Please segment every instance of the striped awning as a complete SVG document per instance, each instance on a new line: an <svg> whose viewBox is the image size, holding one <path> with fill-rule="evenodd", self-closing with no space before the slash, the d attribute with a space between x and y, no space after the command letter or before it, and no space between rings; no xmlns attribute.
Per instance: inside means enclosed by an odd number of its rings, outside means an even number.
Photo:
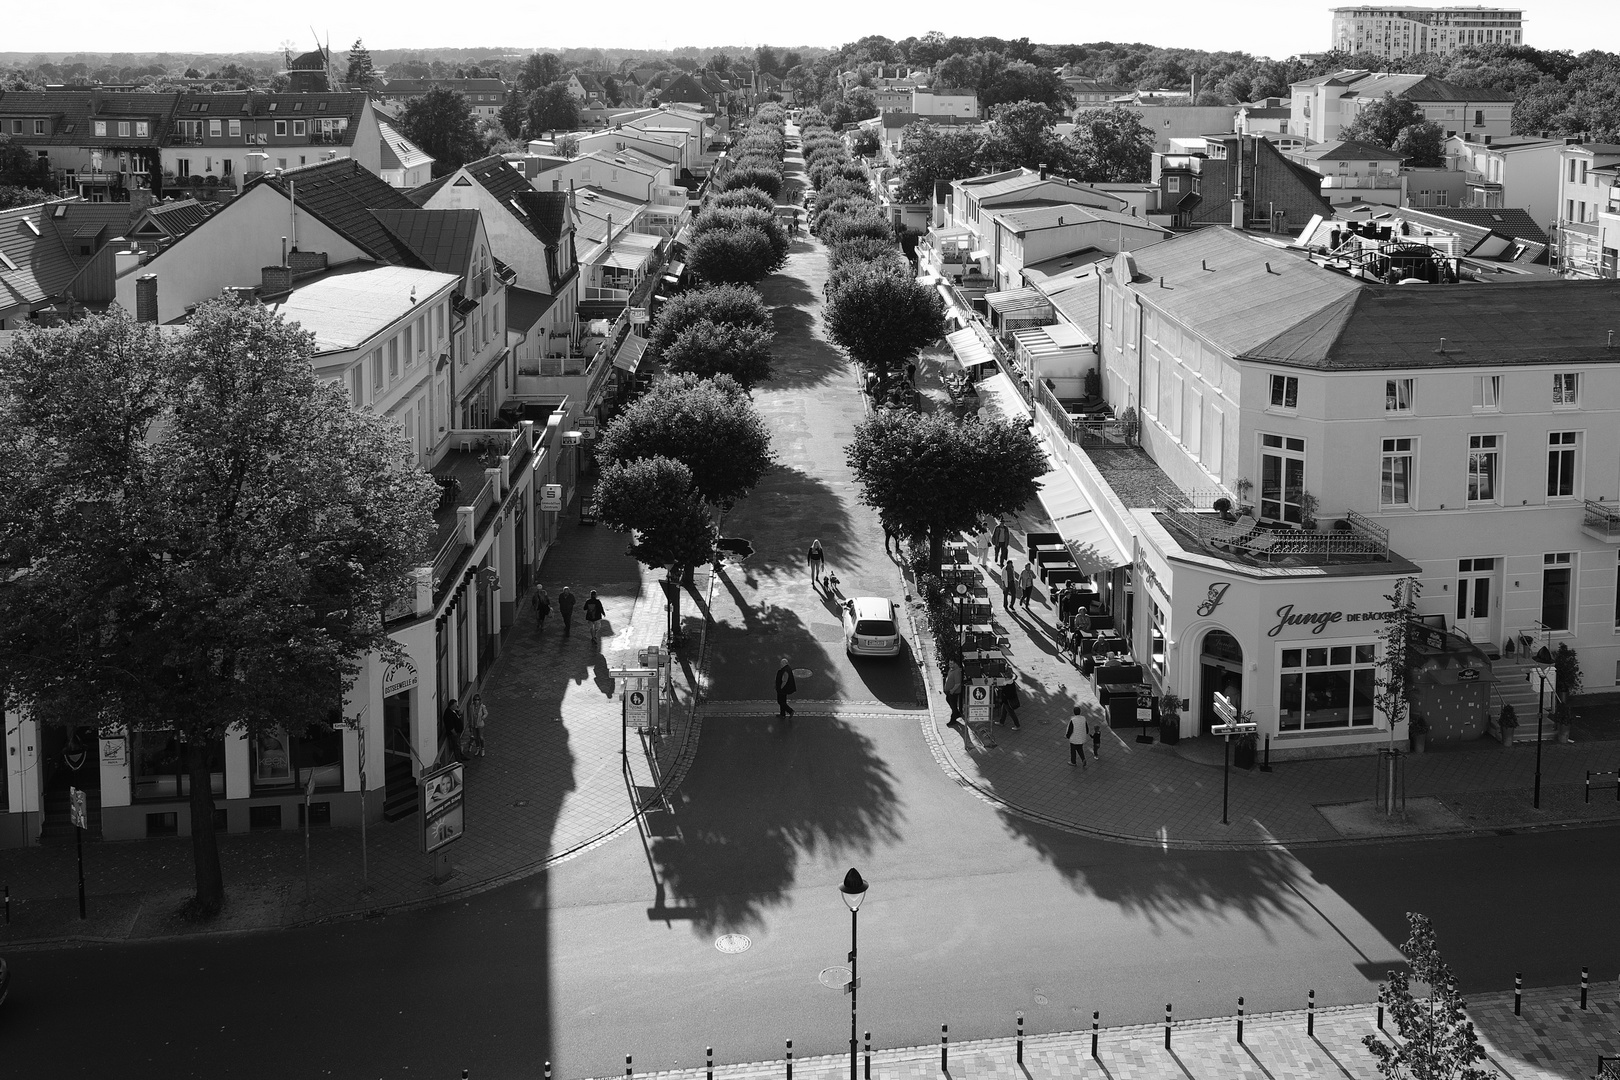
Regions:
<svg viewBox="0 0 1620 1080"><path fill-rule="evenodd" d="M615 368L632 373L636 371L650 343L647 339L632 333L627 335L616 353L613 364Z"/></svg>
<svg viewBox="0 0 1620 1080"><path fill-rule="evenodd" d="M1021 317L1052 316L1052 305L1045 295L1030 286L1018 289L986 293L984 298L989 307L1004 316Z"/></svg>
<svg viewBox="0 0 1620 1080"><path fill-rule="evenodd" d="M946 339L955 357L964 369L983 364L995 364L995 357L983 343L971 327L948 334Z"/></svg>

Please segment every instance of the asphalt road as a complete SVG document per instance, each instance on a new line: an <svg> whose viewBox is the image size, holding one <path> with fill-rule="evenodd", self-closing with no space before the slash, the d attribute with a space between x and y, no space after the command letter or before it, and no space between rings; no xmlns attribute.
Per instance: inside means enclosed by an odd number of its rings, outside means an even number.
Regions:
<svg viewBox="0 0 1620 1080"><path fill-rule="evenodd" d="M1229 1013L1241 993L1252 1011L1299 1007L1311 987L1322 1004L1368 1000L1404 933L1403 911L1429 913L1466 990L1503 989L1519 969L1531 985L1572 982L1583 964L1605 979L1620 969L1620 932L1605 914L1620 881L1614 829L1271 852L1180 852L1092 841L1009 818L954 785L933 760L914 716L799 718L790 728L768 715L711 718L673 811L539 876L455 905L366 922L238 937L13 954L14 994L0 1016L0 1069L7 1075L64 1077L447 1077L539 1077L547 1059L558 1078L619 1075L629 1052L637 1072L700 1064L707 1044L722 1062L775 1057L790 1036L801 1056L846 1049L849 999L819 977L846 962L851 920L835 888L851 864L873 883L860 915L861 1024L881 1047L934 1041L944 1021L956 1040L1009 1032L1019 1010L1033 1033L1087 1026L1094 1008L1108 1025L1156 1021L1171 1001L1179 1018ZM714 606L717 698L765 699L778 653L813 670L803 696L906 704L915 692L909 661L851 664L822 625L833 620L805 584L800 544L819 534L836 569L862 593L899 588L869 514L854 504L837 441L860 417L848 379L800 309L778 318L784 372L757 395L778 428L785 469L734 515L727 531L753 538L758 556L731 570ZM819 294L820 255L797 257L806 283L779 287ZM747 951L723 954L714 943L724 933L748 936Z"/></svg>

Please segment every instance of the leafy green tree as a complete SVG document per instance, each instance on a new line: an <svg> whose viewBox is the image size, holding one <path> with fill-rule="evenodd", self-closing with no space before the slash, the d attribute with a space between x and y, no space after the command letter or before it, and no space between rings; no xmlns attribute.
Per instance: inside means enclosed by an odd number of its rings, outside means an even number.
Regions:
<svg viewBox="0 0 1620 1080"><path fill-rule="evenodd" d="M1431 121L1410 125L1400 131L1392 149L1404 155L1404 164L1414 167L1443 167L1446 162L1446 142L1445 131L1440 124Z"/></svg>
<svg viewBox="0 0 1620 1080"><path fill-rule="evenodd" d="M530 97L528 113L528 124L531 135L542 132L571 131L580 126L580 108L578 102L569 91L567 83L557 80L545 86Z"/></svg>
<svg viewBox="0 0 1620 1080"><path fill-rule="evenodd" d="M52 198L50 194L42 190L34 188L5 185L0 185L0 210L24 206L36 205Z"/></svg>
<svg viewBox="0 0 1620 1080"><path fill-rule="evenodd" d="M780 198L783 186L782 174L777 169L758 167L736 167L727 172L719 186L721 191L752 187L765 192L773 201Z"/></svg>
<svg viewBox="0 0 1620 1080"><path fill-rule="evenodd" d="M369 86L376 80L377 76L371 55L358 37L348 53L348 65L345 81L350 88L363 88Z"/></svg>
<svg viewBox="0 0 1620 1080"><path fill-rule="evenodd" d="M1342 139L1365 142L1386 148L1393 148L1404 128L1425 123L1425 117L1421 107L1409 99L1396 97L1386 92L1383 99L1364 107L1351 123L1343 127L1341 134Z"/></svg>
<svg viewBox="0 0 1620 1080"><path fill-rule="evenodd" d="M692 372L660 379L607 426L597 450L598 461L625 463L642 458L664 456L678 461L691 470L691 486L707 502L722 507L746 496L776 464L770 433L742 385L726 373L705 379Z"/></svg>
<svg viewBox="0 0 1620 1080"><path fill-rule="evenodd" d="M521 139L525 136L528 109L526 100L515 86L509 90L505 101L498 114L498 119L510 138Z"/></svg>
<svg viewBox="0 0 1620 1080"><path fill-rule="evenodd" d="M703 210L692 222L692 235L695 241L717 230L754 229L767 236L774 256L767 272L774 272L785 263L791 242L783 225L775 216L774 209L767 211L756 206L736 207L712 206Z"/></svg>
<svg viewBox="0 0 1620 1080"><path fill-rule="evenodd" d="M572 134L567 134L556 139L554 145L556 155L565 159L572 159L578 155L580 144L579 136Z"/></svg>
<svg viewBox="0 0 1620 1080"><path fill-rule="evenodd" d="M121 732L175 738L186 754L196 894L190 907L200 917L217 913L223 894L211 785L212 745L227 735L280 728L292 736L329 723L365 654L400 655L383 624L383 612L411 590L407 575L427 557L438 485L412 462L392 420L351 406L344 391L315 376L315 338L256 303L225 299L199 305L182 331L170 338L116 310L57 329L24 330L0 351L0 436L5 474L0 490L0 548L21 572L0 589L0 693L46 723L94 724L109 738Z"/></svg>
<svg viewBox="0 0 1620 1080"><path fill-rule="evenodd" d="M668 370L676 374L691 373L705 379L727 374L745 389L750 389L757 383L770 378L772 373L771 332L758 327L743 327L700 320L682 331L661 356Z"/></svg>
<svg viewBox="0 0 1620 1080"><path fill-rule="evenodd" d="M909 275L897 274L879 264L852 264L834 287L830 284L823 314L829 337L855 360L882 373L915 357L923 347L945 335L944 305L937 290L919 283Z"/></svg>
<svg viewBox="0 0 1620 1080"><path fill-rule="evenodd" d="M407 104L401 116L401 128L406 137L436 159L431 169L435 177L449 174L468 162L482 156L482 147L470 106L461 94L441 87L436 87Z"/></svg>
<svg viewBox="0 0 1620 1080"><path fill-rule="evenodd" d="M1477 1066L1487 1055L1465 1013L1466 1003L1457 986L1456 979L1440 953L1430 920L1420 913L1407 912L1410 935L1400 948L1411 970L1392 969L1380 987L1379 1000L1394 1022L1399 1040L1390 1040L1379 1034L1369 1034L1361 1041L1375 1060L1377 1071L1389 1080L1489 1080L1495 1073ZM1428 997L1418 998L1411 987L1414 980L1429 987Z"/></svg>
<svg viewBox="0 0 1620 1080"><path fill-rule="evenodd" d="M841 267L852 264L877 263L889 263L898 270L903 269L903 260L892 239L865 235L858 235L849 237L827 247L827 263L830 274L838 274Z"/></svg>
<svg viewBox="0 0 1620 1080"><path fill-rule="evenodd" d="M869 237L893 242L893 231L889 221L870 203L865 207L854 207L855 213L840 214L841 206L835 201L817 217L816 228L819 238L829 246L836 246L859 237Z"/></svg>
<svg viewBox="0 0 1620 1080"><path fill-rule="evenodd" d="M920 119L907 126L902 136L898 162L901 182L897 198L905 202L932 202L936 185L973 176L978 172L977 164L983 147L983 135L966 127L942 127Z"/></svg>
<svg viewBox="0 0 1620 1080"><path fill-rule="evenodd" d="M854 153L863 157L875 157L882 151L882 140L874 129L862 128L855 136L852 142L852 148Z"/></svg>
<svg viewBox="0 0 1620 1080"><path fill-rule="evenodd" d="M743 227L732 229L715 229L698 236L692 241L687 260L688 268L702 280L709 283L754 284L773 272L780 264L779 257L770 237L756 227Z"/></svg>
<svg viewBox="0 0 1620 1080"><path fill-rule="evenodd" d="M1084 110L1077 114L1066 152L1073 175L1082 180L1095 183L1134 183L1147 181L1151 173L1154 133L1143 124L1140 114L1121 105L1108 108Z"/></svg>
<svg viewBox="0 0 1620 1080"><path fill-rule="evenodd" d="M554 54L548 52L544 54L532 54L525 60L517 80L517 85L525 96L531 95L559 80L563 72L560 59Z"/></svg>
<svg viewBox="0 0 1620 1080"><path fill-rule="evenodd" d="M1055 71L1049 68L1041 68L1026 62L1014 62L1006 65L988 79L980 96L981 108L1009 102L1030 101L1042 103L1055 110L1062 110L1073 103L1073 94Z"/></svg>
<svg viewBox="0 0 1620 1080"><path fill-rule="evenodd" d="M1060 116L1049 107L1039 102L1021 101L993 106L991 120L983 151L985 159L1001 167L1017 167L1036 168L1044 165L1057 172L1067 171L1068 153L1063 142L1056 136L1055 125Z"/></svg>
<svg viewBox="0 0 1620 1080"><path fill-rule="evenodd" d="M709 206L715 208L731 208L750 207L774 214L776 204L769 194L757 188L741 187L726 190L710 197Z"/></svg>
<svg viewBox="0 0 1620 1080"><path fill-rule="evenodd" d="M7 134L0 134L0 186L35 189L53 194L59 190L59 185L50 170L48 162L38 158Z"/></svg>
<svg viewBox="0 0 1620 1080"><path fill-rule="evenodd" d="M878 412L859 425L845 455L861 489L860 502L876 510L907 535L929 538L930 566L938 567L945 537L955 532L973 530L984 516L1014 513L1037 496L1037 479L1050 470L1045 453L1027 425L1005 420L959 422L943 411L925 414L904 410Z"/></svg>
<svg viewBox="0 0 1620 1080"><path fill-rule="evenodd" d="M613 461L602 465L595 490L599 520L613 530L633 534L628 553L646 566L670 569L672 577L679 577L713 558L716 529L713 518L692 483L692 472L685 464L662 455L621 462Z"/></svg>
<svg viewBox="0 0 1620 1080"><path fill-rule="evenodd" d="M757 327L770 332L773 318L760 293L752 287L739 285L715 285L685 292L674 297L662 307L649 336L651 348L661 353L668 349L678 335L689 326L703 320L741 327Z"/></svg>

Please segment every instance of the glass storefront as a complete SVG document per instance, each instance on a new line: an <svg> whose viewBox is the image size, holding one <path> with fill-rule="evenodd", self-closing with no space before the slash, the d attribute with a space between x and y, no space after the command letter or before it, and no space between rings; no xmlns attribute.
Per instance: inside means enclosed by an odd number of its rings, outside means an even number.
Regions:
<svg viewBox="0 0 1620 1080"><path fill-rule="evenodd" d="M249 738L250 768L253 788L257 793L285 790L304 791L312 778L317 789L343 789L342 732L332 725L311 725L302 736L290 736L280 727L259 731Z"/></svg>
<svg viewBox="0 0 1620 1080"><path fill-rule="evenodd" d="M191 789L186 743L180 740L173 730L154 732L133 732L130 737L130 773L132 798L136 800L170 800L189 797ZM210 788L216 797L225 794L224 741L216 738L209 745Z"/></svg>
<svg viewBox="0 0 1620 1080"><path fill-rule="evenodd" d="M1372 727L1374 722L1375 645L1358 644L1282 649L1280 663L1279 730L1285 732L1339 728Z"/></svg>

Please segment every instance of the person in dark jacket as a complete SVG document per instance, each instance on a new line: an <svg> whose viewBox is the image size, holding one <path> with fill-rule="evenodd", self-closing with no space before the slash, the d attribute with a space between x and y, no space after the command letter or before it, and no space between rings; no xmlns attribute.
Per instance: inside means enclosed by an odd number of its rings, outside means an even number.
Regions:
<svg viewBox="0 0 1620 1080"><path fill-rule="evenodd" d="M452 700L446 707L442 718L443 738L447 744L448 761L459 762L464 760L461 750L461 740L465 725L463 715L457 703Z"/></svg>
<svg viewBox="0 0 1620 1080"><path fill-rule="evenodd" d="M571 635L571 623L572 615L575 604L575 596L566 584L559 592L557 601L560 615L563 624L565 639Z"/></svg>
<svg viewBox="0 0 1620 1080"><path fill-rule="evenodd" d="M539 584L536 592L535 601L537 624L537 631L543 631L544 626L551 609L551 600L544 586Z"/></svg>
<svg viewBox="0 0 1620 1080"><path fill-rule="evenodd" d="M588 597L583 604L582 613L590 632L591 643L594 648L599 644L600 624L605 612L602 603L595 590L591 590Z"/></svg>
<svg viewBox="0 0 1620 1080"><path fill-rule="evenodd" d="M794 710L788 703L788 697L796 692L796 679L788 658L782 657L780 666L775 675L775 691L779 709L779 718L791 718L794 714Z"/></svg>
<svg viewBox="0 0 1620 1080"><path fill-rule="evenodd" d="M995 561L999 564L1008 562L1008 549L1011 535L1010 530L1005 522L998 520L991 533L991 539L994 550Z"/></svg>
<svg viewBox="0 0 1620 1080"><path fill-rule="evenodd" d="M1020 706L1021 702L1015 679L1008 681L999 688L998 695L998 705L999 715L995 723L1003 726L1009 718L1014 730L1021 729L1017 711Z"/></svg>

